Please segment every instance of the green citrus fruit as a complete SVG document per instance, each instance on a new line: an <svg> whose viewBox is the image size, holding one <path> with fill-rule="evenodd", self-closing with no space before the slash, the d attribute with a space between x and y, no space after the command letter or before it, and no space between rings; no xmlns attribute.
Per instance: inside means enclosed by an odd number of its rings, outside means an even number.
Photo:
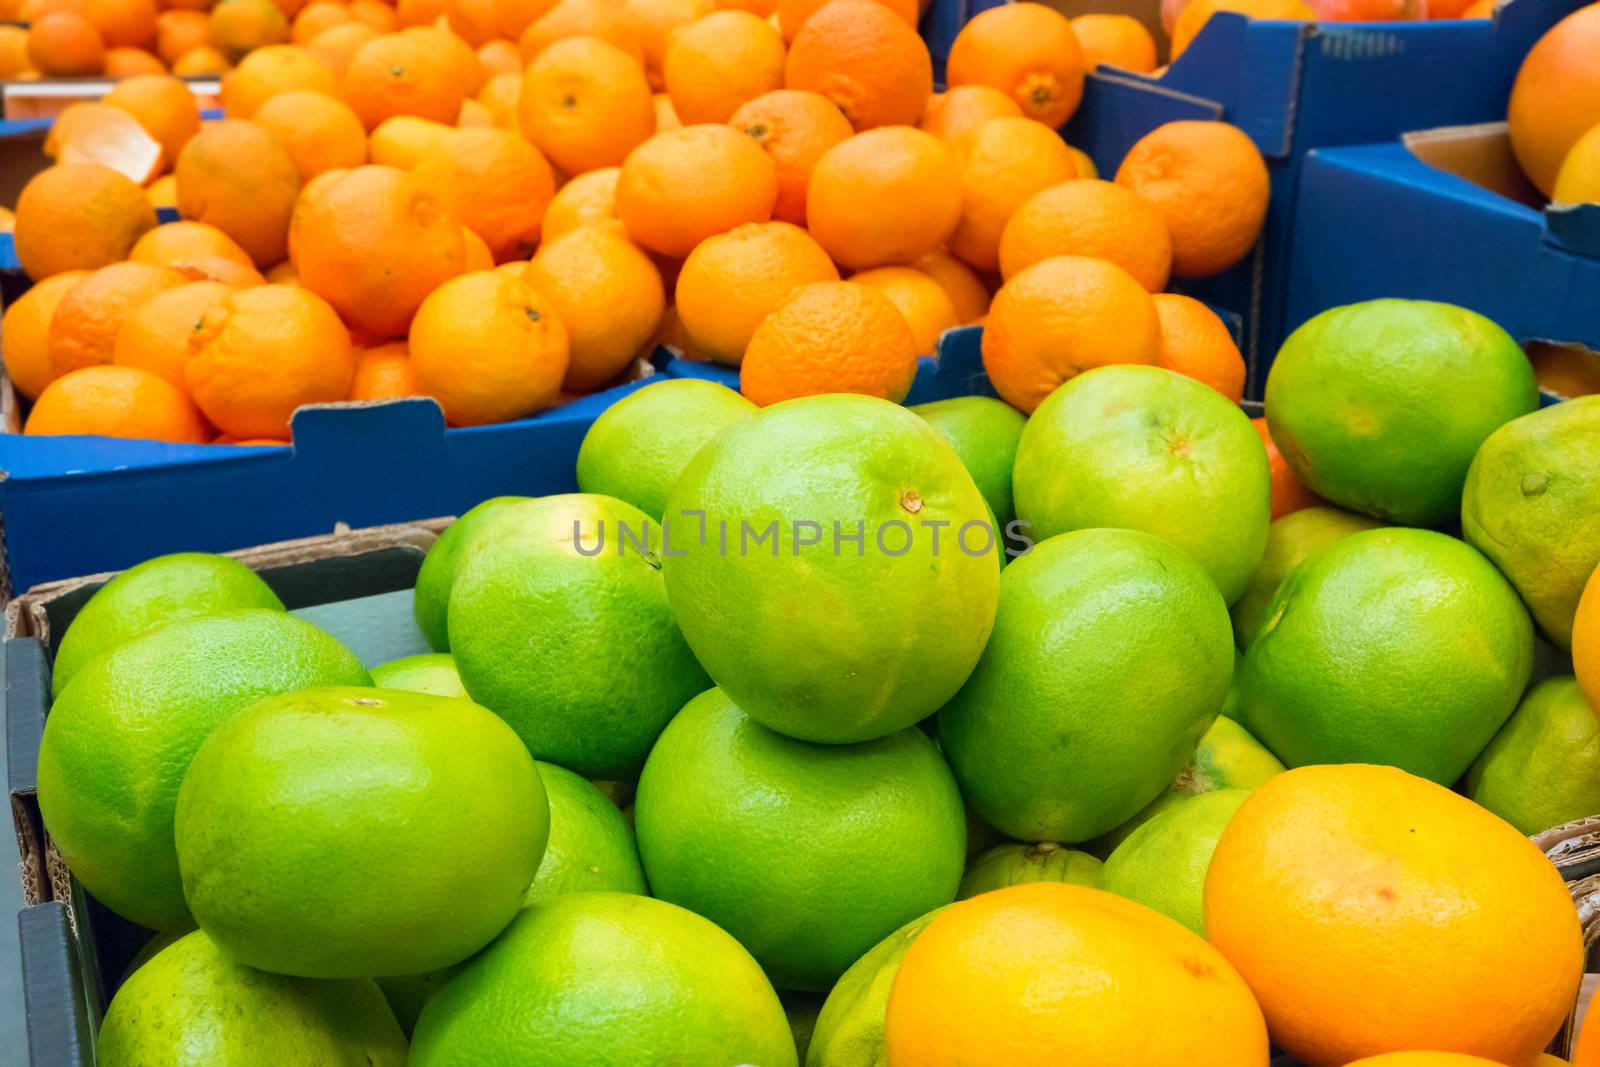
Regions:
<svg viewBox="0 0 1600 1067"><path fill-rule="evenodd" d="M443 531L426 554L416 580L413 609L416 621L430 647L439 652L449 651L448 624L448 602L461 550L474 535L507 505L528 499L524 497L503 496L489 499L470 509Z"/></svg>
<svg viewBox="0 0 1600 1067"><path fill-rule="evenodd" d="M1466 794L1528 836L1600 812L1600 720L1588 705L1574 677L1566 676L1545 680L1529 690L1514 713L1472 765L1466 779Z"/></svg>
<svg viewBox="0 0 1600 1067"><path fill-rule="evenodd" d="M1230 603L1240 597L1262 558L1270 519L1270 472L1262 439L1243 412L1215 390L1194 379L1157 367L1119 364L1078 375L1051 394L1030 417L1018 447L1014 476L1017 513L1037 540L1080 529L1111 527L1145 531L1181 548L1201 564Z"/></svg>
<svg viewBox="0 0 1600 1067"><path fill-rule="evenodd" d="M539 870L525 897L527 904L565 893L598 890L643 894L649 893L631 826L614 803L588 780L552 763L537 764L548 799L550 816L550 834Z"/></svg>
<svg viewBox="0 0 1600 1067"><path fill-rule="evenodd" d="M780 988L825 991L854 960L899 924L954 899L965 859L965 818L955 781L930 740L915 727L869 742L832 747L788 738L750 719L720 690L711 690L691 701L664 731L644 768L635 802L635 823L643 865L654 894L702 914L742 941Z"/></svg>
<svg viewBox="0 0 1600 1067"><path fill-rule="evenodd" d="M1391 765L1443 784L1453 784L1509 717L1530 680L1533 655L1532 623L1513 589L1486 558L1465 543L1437 532L1394 528L1351 534L1289 573L1271 603L1268 617L1247 650L1240 685L1241 723L1287 765L1362 763Z"/></svg>
<svg viewBox="0 0 1600 1067"><path fill-rule="evenodd" d="M280 610L246 609L171 622L121 645L85 666L54 702L41 739L38 768L38 802L54 844L85 888L119 915L154 929L177 929L193 922L184 900L173 839L173 817L180 783L193 755L212 730L246 706L271 695L322 685L366 685L370 679L354 655L325 632Z"/></svg>
<svg viewBox="0 0 1600 1067"><path fill-rule="evenodd" d="M1584 586L1600 560L1600 395L1573 399L1511 421L1487 437L1469 468L1462 500L1461 519L1464 538L1491 559L1516 587L1543 632L1562 649L1570 649L1573 622Z"/></svg>
<svg viewBox="0 0 1600 1067"><path fill-rule="evenodd" d="M805 1062L806 1067L886 1067L884 1040L885 1020L888 997L902 959L920 933L949 905L928 912L894 931L854 962L836 983L824 1003L812 1033Z"/></svg>
<svg viewBox="0 0 1600 1067"><path fill-rule="evenodd" d="M490 947L463 966L426 1005L416 1027L409 1067L483 1067L488 1064L515 1064L519 1067L571 1067L582 1064L652 1067L687 1065L795 1067L798 1059L784 1011L766 975L738 942L707 920L664 901L633 894L586 892L566 894L527 907Z"/></svg>
<svg viewBox="0 0 1600 1067"><path fill-rule="evenodd" d="M970 396L949 399L913 406L909 409L933 425L950 443L975 481L997 522L1002 528L1014 518L1012 474L1018 443L1027 418L1006 403L990 397Z"/></svg>
<svg viewBox="0 0 1600 1067"><path fill-rule="evenodd" d="M429 653L401 658L372 668L371 675L374 684L377 688L403 690L440 696L463 697L467 695L450 653Z"/></svg>
<svg viewBox="0 0 1600 1067"><path fill-rule="evenodd" d="M673 545L662 561L672 608L690 645L718 686L754 720L795 738L830 743L856 742L889 735L935 712L963 683L988 638L997 599L1000 548L982 496L953 449L931 425L897 405L867 396L841 394L803 398L774 405L730 427L693 459L672 494L667 511Z"/></svg>
<svg viewBox="0 0 1600 1067"><path fill-rule="evenodd" d="M1102 862L1094 856L1050 842L1027 844L1013 842L998 846L982 854L969 865L959 887L957 899L966 899L979 894L1013 885L1044 881L1071 883L1100 888L1102 881Z"/></svg>
<svg viewBox="0 0 1600 1067"><path fill-rule="evenodd" d="M404 1034L409 1038L428 999L443 986L454 973L454 968L445 968L416 975L384 976L375 979Z"/></svg>
<svg viewBox="0 0 1600 1067"><path fill-rule="evenodd" d="M994 634L970 680L939 714L939 738L967 800L983 818L1013 839L1072 843L1089 840L1127 820L1157 796L1191 756L1224 699L1232 673L1232 640L1226 606L1206 573L1185 553L1153 535L1127 530L1087 530L1051 538L1005 568Z"/></svg>
<svg viewBox="0 0 1600 1067"><path fill-rule="evenodd" d="M1236 643L1240 649L1247 648L1250 639L1267 617L1267 607L1283 578L1303 560L1319 552L1348 534L1381 526L1377 520L1329 506L1313 506L1296 511L1272 522L1269 530L1266 551L1244 594L1230 608Z"/></svg>
<svg viewBox="0 0 1600 1067"><path fill-rule="evenodd" d="M1436 526L1455 519L1468 469L1476 450L1496 428L1538 406L1537 383L1525 354L1506 332L1486 317L1450 304L1386 298L1330 309L1305 322L1286 340L1271 367L1266 386L1266 415L1271 436L1291 468L1309 488L1336 504L1406 525Z"/></svg>
<svg viewBox="0 0 1600 1067"><path fill-rule="evenodd" d="M1150 907L1205 937L1203 890L1211 856L1226 825L1250 794L1250 790L1229 788L1190 797L1139 826L1111 854L1105 862L1104 889Z"/></svg>
<svg viewBox="0 0 1600 1067"><path fill-rule="evenodd" d="M663 517L668 495L692 457L724 428L757 412L756 405L725 385L698 379L674 379L645 386L611 405L594 421L583 439L576 461L576 479L581 492L609 495L633 504L655 521Z"/></svg>
<svg viewBox="0 0 1600 1067"><path fill-rule="evenodd" d="M69 680L89 661L130 639L167 622L229 610L255 608L284 611L281 600L254 571L232 558L204 553L179 553L152 558L121 573L99 588L77 614L62 637L52 665L52 695L59 695Z"/></svg>
<svg viewBox="0 0 1600 1067"><path fill-rule="evenodd" d="M536 758L556 763L592 778L635 777L657 735L682 704L711 685L672 618L662 577L659 543L647 548L624 539L624 528L640 537L648 518L634 506L611 497L569 493L513 504L478 532L462 554L450 598L450 642L460 676L472 698L509 722Z"/></svg>
<svg viewBox="0 0 1600 1067"><path fill-rule="evenodd" d="M165 947L128 979L117 992L100 1027L95 1050L98 1067L256 1067L265 1063L284 1067L404 1067L407 1057L406 1040L375 982L366 978L320 981L261 972L234 961L201 931L192 932Z"/></svg>
<svg viewBox="0 0 1600 1067"><path fill-rule="evenodd" d="M342 687L309 690L261 700L217 728L196 753L178 794L175 835L185 895L200 927L240 962L278 973L320 978L415 974L457 963L485 945L511 921L534 877L548 834L548 808L537 768L512 730L492 713L465 700L401 691Z"/></svg>

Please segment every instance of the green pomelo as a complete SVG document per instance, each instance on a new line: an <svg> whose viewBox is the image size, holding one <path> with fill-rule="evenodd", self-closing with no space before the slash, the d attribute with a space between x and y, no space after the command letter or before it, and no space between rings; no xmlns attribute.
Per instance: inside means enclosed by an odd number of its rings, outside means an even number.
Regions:
<svg viewBox="0 0 1600 1067"><path fill-rule="evenodd" d="M515 496L502 496L486 500L470 509L444 530L429 550L418 573L414 594L413 613L418 626L430 646L437 652L450 651L448 632L448 603L461 550L496 514L508 505L529 499Z"/></svg>
<svg viewBox="0 0 1600 1067"><path fill-rule="evenodd" d="M1068 883L1101 888L1103 864L1096 857L1050 842L1026 844L1012 842L998 846L984 853L970 864L960 884L957 899L966 899L987 892L1015 885L1044 881Z"/></svg>
<svg viewBox="0 0 1600 1067"><path fill-rule="evenodd" d="M1351 533L1377 528L1383 524L1368 516L1359 515L1329 506L1315 506L1296 511L1272 522L1268 534L1266 551L1244 594L1230 609L1236 644L1241 649L1247 648L1251 638L1266 620L1268 605L1282 581L1295 566Z"/></svg>
<svg viewBox="0 0 1600 1067"><path fill-rule="evenodd" d="M283 976L253 969L231 959L204 933L196 930L167 946L131 976L117 992L100 1027L96 1048L97 1067L405 1067L407 1043L381 992L371 979L315 980Z"/></svg>
<svg viewBox="0 0 1600 1067"><path fill-rule="evenodd" d="M825 1001L814 1027L804 1067L887 1067L885 1045L885 1018L890 991L902 960L916 938L947 908L940 907L903 925L862 955L839 979Z"/></svg>
<svg viewBox="0 0 1600 1067"><path fill-rule="evenodd" d="M1013 839L1078 843L1095 837L1126 821L1157 796L1189 759L1223 702L1232 672L1233 646L1226 606L1209 577L1187 554L1153 535L1127 530L1085 530L1051 538L1005 568L993 638L970 680L939 714L939 737L966 799L983 818Z"/></svg>
<svg viewBox="0 0 1600 1067"><path fill-rule="evenodd" d="M954 898L965 859L965 817L955 781L930 740L914 727L871 742L832 746L786 738L749 718L720 690L711 690L688 704L664 731L643 770L635 803L635 823L641 857L653 894L707 917L741 941L779 988L824 991L866 950L899 925Z"/></svg>
<svg viewBox="0 0 1600 1067"><path fill-rule="evenodd" d="M580 491L611 496L631 503L655 521L664 514L669 493L694 455L724 428L756 413L759 407L735 391L717 383L695 379L674 379L648 385L612 404L595 420L583 439L576 461L576 478Z"/></svg>
<svg viewBox="0 0 1600 1067"><path fill-rule="evenodd" d="M268 696L324 685L366 685L370 679L355 655L325 632L282 611L250 609L175 621L121 645L84 667L54 702L44 729L38 761L38 800L46 828L58 850L86 889L122 917L157 930L183 928L194 923L184 899L173 835L174 814L180 783L196 750L213 730L243 708Z"/></svg>
<svg viewBox="0 0 1600 1067"><path fill-rule="evenodd" d="M1012 474L1018 443L1027 418L1006 403L990 397L970 396L955 398L913 406L909 409L927 421L944 436L954 449L983 495L998 525L1002 528L1014 518Z"/></svg>
<svg viewBox="0 0 1600 1067"><path fill-rule="evenodd" d="M1093 528L1121 528L1147 532L1179 547L1201 564L1230 604L1241 596L1262 558L1270 519L1270 474L1264 444L1247 416L1217 391L1189 377L1157 367L1118 364L1077 375L1047 397L1030 418L1019 442L1014 473L1016 512L1038 542L1064 532Z"/></svg>
<svg viewBox="0 0 1600 1067"><path fill-rule="evenodd" d="M1329 309L1300 326L1284 343L1270 369L1265 392L1267 427L1287 463L1309 488L1334 503L1396 523L1435 527L1455 520L1469 466L1481 443L1501 425L1537 407L1537 385L1530 363L1516 342L1490 319L1460 307L1425 301L1382 299Z"/></svg>
<svg viewBox="0 0 1600 1067"><path fill-rule="evenodd" d="M59 696L68 681L96 657L156 627L172 621L231 610L255 608L284 611L281 600L254 571L232 558L205 553L179 553L152 558L121 573L99 588L77 614L62 637L52 665L52 695Z"/></svg>
<svg viewBox="0 0 1600 1067"><path fill-rule="evenodd" d="M564 893L602 890L641 894L649 893L633 832L617 805L588 780L554 764L538 763L548 801L550 816L549 838L537 874L524 899L530 904Z"/></svg>
<svg viewBox="0 0 1600 1067"><path fill-rule="evenodd" d="M1570 676L1547 679L1530 689L1514 713L1472 765L1466 779L1466 794L1528 836L1600 812L1600 720L1588 705L1574 677Z"/></svg>
<svg viewBox="0 0 1600 1067"><path fill-rule="evenodd" d="M1352 534L1301 565L1283 581L1246 655L1240 682L1240 722L1289 767L1329 763L1368 763L1394 766L1445 785L1453 784L1510 716L1530 679L1534 649L1532 622L1513 589L1488 560L1466 543L1436 532L1394 528Z"/></svg>
<svg viewBox="0 0 1600 1067"><path fill-rule="evenodd" d="M792 737L827 743L856 742L890 735L932 714L961 686L981 653L994 620L1001 548L982 495L952 448L935 428L900 406L873 397L839 394L778 403L731 427L694 457L672 494L667 511L673 542L663 561L670 603L688 641L716 684L754 720Z"/></svg>
<svg viewBox="0 0 1600 1067"><path fill-rule="evenodd" d="M1493 561L1516 587L1543 633L1560 648L1569 650L1577 605L1588 578L1600 564L1600 395L1573 399L1511 421L1490 435L1480 448L1468 472L1461 508L1463 537Z"/></svg>
<svg viewBox="0 0 1600 1067"><path fill-rule="evenodd" d="M513 919L538 868L548 833L548 808L537 768L512 730L495 715L469 701L396 690L326 688L269 698L242 711L215 731L195 755L178 796L175 835L185 894L200 928L240 962L277 973L319 978L415 974L454 964L482 948Z"/></svg>
<svg viewBox="0 0 1600 1067"><path fill-rule="evenodd" d="M439 696L463 697L467 695L452 657L449 653L430 653L401 658L372 668L371 675L374 684L377 688L402 690Z"/></svg>
<svg viewBox="0 0 1600 1067"><path fill-rule="evenodd" d="M672 617L661 572L660 545L632 543L652 521L630 504L602 495L566 494L517 503L481 529L462 554L450 600L450 640L458 671L471 697L509 722L536 758L559 764L593 779L635 777L657 735L683 703L711 685Z"/></svg>
<svg viewBox="0 0 1600 1067"><path fill-rule="evenodd" d="M1155 909L1204 937L1203 893L1206 875L1219 838L1229 821L1252 792L1246 789L1222 789L1186 799L1137 828L1105 861L1104 889Z"/></svg>
<svg viewBox="0 0 1600 1067"><path fill-rule="evenodd" d="M496 941L464 966L428 1001L415 1030L409 1067L483 1067L494 1063L521 1067L742 1065L796 1067L797 1055L784 1010L764 973L738 942L707 920L662 900L630 894L588 892L565 894L526 908Z"/></svg>

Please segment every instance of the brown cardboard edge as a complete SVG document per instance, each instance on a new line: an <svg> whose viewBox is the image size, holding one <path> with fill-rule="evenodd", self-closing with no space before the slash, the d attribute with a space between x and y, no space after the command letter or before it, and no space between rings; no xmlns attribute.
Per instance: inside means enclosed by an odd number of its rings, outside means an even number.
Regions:
<svg viewBox="0 0 1600 1067"><path fill-rule="evenodd" d="M1506 198L1541 211L1547 201L1526 177L1510 148L1508 123L1497 122L1435 128L1404 133L1400 137L1402 145L1423 163L1461 178Z"/></svg>

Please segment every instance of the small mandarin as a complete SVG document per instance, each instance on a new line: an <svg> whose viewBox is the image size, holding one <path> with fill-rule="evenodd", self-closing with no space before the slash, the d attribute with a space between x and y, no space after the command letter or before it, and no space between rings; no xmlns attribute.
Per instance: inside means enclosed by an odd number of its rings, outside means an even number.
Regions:
<svg viewBox="0 0 1600 1067"><path fill-rule="evenodd" d="M616 189L616 212L633 240L653 252L672 257L685 257L700 241L744 223L766 221L771 217L777 194L776 168L770 157L750 138L723 124L690 125L655 135L631 152L623 163Z"/></svg>
<svg viewBox="0 0 1600 1067"><path fill-rule="evenodd" d="M778 0L775 13L777 25L786 41L792 41L804 24L827 0ZM922 7L917 0L878 0L897 14L912 28L916 28Z"/></svg>
<svg viewBox="0 0 1600 1067"><path fill-rule="evenodd" d="M1022 109L1013 99L997 89L984 85L965 85L953 87L931 98L918 125L922 129L941 138L960 155L965 155L980 128L993 118L1023 117Z"/></svg>
<svg viewBox="0 0 1600 1067"><path fill-rule="evenodd" d="M214 226L234 240L261 267L285 258L288 224L302 185L293 157L274 133L250 121L225 120L206 124L181 152L175 171L179 214Z"/></svg>
<svg viewBox="0 0 1600 1067"><path fill-rule="evenodd" d="M772 218L798 225L806 225L806 194L810 176L817 162L828 149L853 135L853 129L834 103L820 94L801 90L780 89L755 98L741 105L728 120L731 125L756 141L774 162L778 191Z"/></svg>
<svg viewBox="0 0 1600 1067"><path fill-rule="evenodd" d="M360 349L356 352L357 362L349 399L353 401L367 401L415 397L425 395L417 381L406 342L392 342L376 347Z"/></svg>
<svg viewBox="0 0 1600 1067"><path fill-rule="evenodd" d="M1082 50L1086 70L1093 71L1102 64L1139 73L1150 73L1157 67L1157 53L1155 41L1143 24L1131 16L1114 14L1085 14L1072 19L1071 24Z"/></svg>
<svg viewBox="0 0 1600 1067"><path fill-rule="evenodd" d="M524 61L532 61L557 41L578 37L597 39L612 45L642 67L644 58L641 28L622 5L605 0L560 0L530 23L517 40Z"/></svg>
<svg viewBox="0 0 1600 1067"><path fill-rule="evenodd" d="M184 393L154 374L133 367L95 366L75 370L51 382L37 399L25 423L24 432L31 435L81 434L187 443L204 443L209 435L197 410Z"/></svg>
<svg viewBox="0 0 1600 1067"><path fill-rule="evenodd" d="M179 220L158 226L144 234L129 250L127 257L130 261L175 266L201 256L215 256L233 260L243 266L252 266L252 261L248 253L231 238L215 227L205 223L188 220Z"/></svg>
<svg viewBox="0 0 1600 1067"><path fill-rule="evenodd" d="M674 31L687 26L715 10L710 0L626 0L623 11L636 25L641 45L644 66L652 89L658 91L665 89L663 66L669 40Z"/></svg>
<svg viewBox="0 0 1600 1067"><path fill-rule="evenodd" d="M947 64L947 81L950 86L985 85L1000 90L1019 104L1025 115L1057 128L1074 114L1082 98L1084 74L1084 58L1070 21L1062 14L1039 3L1019 2L986 9L967 22L952 43Z"/></svg>
<svg viewBox="0 0 1600 1067"><path fill-rule="evenodd" d="M446 124L454 124L467 93L455 61L430 38L416 34L431 32L411 30L381 35L360 46L351 57L344 74L340 92L345 102L354 110L367 130L374 130L385 120L398 115L412 115Z"/></svg>
<svg viewBox="0 0 1600 1067"><path fill-rule="evenodd" d="M932 278L943 288L950 299L960 325L970 325L978 322L988 313L990 293L983 281L969 266L946 251L938 250L918 259L910 266Z"/></svg>
<svg viewBox="0 0 1600 1067"><path fill-rule="evenodd" d="M17 257L28 276L35 281L66 270L95 269L123 259L138 238L156 225L156 213L137 184L110 168L98 163L76 163L51 166L29 179L18 198L13 231Z"/></svg>
<svg viewBox="0 0 1600 1067"><path fill-rule="evenodd" d="M186 368L193 351L189 342L209 308L234 291L233 287L211 280L188 282L157 294L129 315L122 323L114 344L112 361L114 365L136 367L157 375L181 390L187 390Z"/></svg>
<svg viewBox="0 0 1600 1067"><path fill-rule="evenodd" d="M367 162L368 138L360 119L344 102L325 92L314 90L296 90L275 95L262 104L252 120L277 135L294 162L303 183L327 171L357 167Z"/></svg>
<svg viewBox="0 0 1600 1067"><path fill-rule="evenodd" d="M870 287L838 281L822 281L803 286L763 320L752 335L741 366L741 393L754 403L764 406L799 397L832 393L860 393L898 402L905 397L917 372L917 348L908 323L889 299Z"/></svg>
<svg viewBox="0 0 1600 1067"><path fill-rule="evenodd" d="M172 268L148 263L122 262L94 271L65 293L57 305L51 319L48 337L48 355L54 378L83 367L110 363L118 333L126 319L141 306L157 294L184 284L189 279Z"/></svg>
<svg viewBox="0 0 1600 1067"><path fill-rule="evenodd" d="M807 220L813 235L840 265L857 270L883 265L909 263L943 246L961 220L962 198L957 159L945 144L933 135L910 127L887 127L860 133L830 148L814 165L807 192Z"/></svg>
<svg viewBox="0 0 1600 1067"><path fill-rule="evenodd" d="M932 65L927 46L905 19L875 0L829 0L806 20L790 46L785 67L784 88L817 92L833 101L857 131L886 126L909 125L917 123L932 92Z"/></svg>
<svg viewBox="0 0 1600 1067"><path fill-rule="evenodd" d="M559 188L549 202L542 224L542 233L545 240L551 240L586 223L616 220L615 198L617 185L621 172L620 167L609 167L588 172L573 178Z"/></svg>
<svg viewBox="0 0 1600 1067"><path fill-rule="evenodd" d="M1212 310L1198 300L1179 294L1157 293L1152 296L1160 322L1160 352L1158 365L1204 382L1237 404L1242 400L1246 376L1245 362L1226 325Z"/></svg>
<svg viewBox="0 0 1600 1067"><path fill-rule="evenodd" d="M36 399L47 385L58 376L49 359L48 340L50 323L56 308L65 294L91 273L86 270L71 270L54 274L32 286L6 308L0 323L0 334L5 340L2 348L5 369L17 391L29 399Z"/></svg>
<svg viewBox="0 0 1600 1067"><path fill-rule="evenodd" d="M592 170L620 165L629 153L655 133L656 119L652 95L642 67L632 56L606 41L591 37L575 37L557 41L542 50L525 70L518 103L519 130L561 171L573 176Z"/></svg>
<svg viewBox="0 0 1600 1067"><path fill-rule="evenodd" d="M415 116L402 115L389 118L372 131L368 141L368 150L371 163L410 171L425 158L440 151L444 141L454 127Z"/></svg>
<svg viewBox="0 0 1600 1067"><path fill-rule="evenodd" d="M880 267L859 273L849 279L852 284L864 285L884 295L902 314L911 330L917 353L922 356L936 353L940 336L947 330L957 327L960 323L952 301L941 285L931 277L911 267Z"/></svg>
<svg viewBox="0 0 1600 1067"><path fill-rule="evenodd" d="M221 93L225 116L232 118L250 119L266 101L275 95L295 90L313 90L330 95L337 92L337 84L332 67L321 55L307 48L294 45L273 45L250 53L223 78Z"/></svg>
<svg viewBox="0 0 1600 1067"><path fill-rule="evenodd" d="M457 217L483 240L496 261L526 254L539 237L541 220L556 188L550 167L538 149L512 132L488 127L454 130L441 139L438 151L424 158L413 171L417 180L435 192Z"/></svg>
<svg viewBox="0 0 1600 1067"><path fill-rule="evenodd" d="M163 74L146 74L127 78L118 82L102 100L106 105L123 109L133 116L150 135L161 144L164 162L168 166L174 165L182 149L200 129L200 112L195 96L183 81Z"/></svg>
<svg viewBox="0 0 1600 1067"><path fill-rule="evenodd" d="M767 22L745 11L728 10L711 13L674 32L666 48L662 67L665 86L678 116L686 124L727 122L741 105L783 86L786 51L781 35Z"/></svg>
<svg viewBox="0 0 1600 1067"><path fill-rule="evenodd" d="M1164 217L1154 206L1122 186L1094 179L1071 179L1041 190L1022 202L1005 225L999 241L998 257L1001 274L1008 279L1043 259L1064 255L1105 258L1128 271L1151 293L1165 289L1174 253Z"/></svg>
<svg viewBox="0 0 1600 1067"><path fill-rule="evenodd" d="M1030 118L995 118L979 128L963 158L961 185L963 201L961 221L948 240L948 250L978 270L993 272L999 269L1001 236L1012 217L1029 198L1047 188L1076 178L1076 165L1065 143L1054 130Z"/></svg>

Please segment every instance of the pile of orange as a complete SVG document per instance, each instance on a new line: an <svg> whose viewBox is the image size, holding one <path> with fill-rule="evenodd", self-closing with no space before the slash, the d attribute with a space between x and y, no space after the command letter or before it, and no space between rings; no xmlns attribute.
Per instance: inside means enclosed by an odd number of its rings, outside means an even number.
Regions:
<svg viewBox="0 0 1600 1067"><path fill-rule="evenodd" d="M7 314L6 366L35 409L28 430L190 439L283 439L298 404L431 395L456 426L512 419L626 376L656 344L742 367L745 393L761 404L818 392L849 391L900 399L944 329L988 319L984 358L999 393L1025 412L1076 370L1106 362L1160 362L1239 398L1245 367L1223 323L1200 303L1161 292L1170 277L1212 274L1244 258L1256 242L1268 198L1265 164L1247 137L1224 123L1175 123L1152 132L1107 181L1055 131L1079 106L1086 61L1074 23L1039 3L1010 4L975 17L951 48L948 91L936 94L915 5L848 0L715 10L702 0L448 0L446 4L313 1L282 10L290 43L257 42L222 79L223 121L203 124L182 82L143 74L59 117L48 148L58 161L25 189L14 220L18 256L38 286ZM1128 52L1126 36L1099 29L1091 55ZM165 426L126 414L159 391ZM154 229L153 207L169 205L186 221ZM62 346L89 321L94 344Z"/></svg>

